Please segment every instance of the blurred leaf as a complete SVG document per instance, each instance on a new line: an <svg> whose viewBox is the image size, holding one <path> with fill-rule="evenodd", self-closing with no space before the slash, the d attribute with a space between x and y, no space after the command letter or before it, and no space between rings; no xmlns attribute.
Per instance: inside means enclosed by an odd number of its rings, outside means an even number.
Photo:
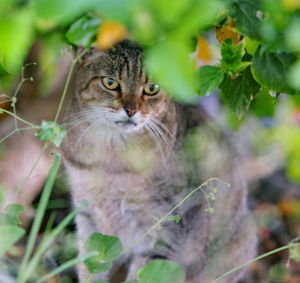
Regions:
<svg viewBox="0 0 300 283"><path fill-rule="evenodd" d="M288 46L294 50L299 51L300 51L300 39L299 32L300 20L300 16L292 18L290 25L287 27L286 32L286 38Z"/></svg>
<svg viewBox="0 0 300 283"><path fill-rule="evenodd" d="M41 126L41 128L38 134L37 135L38 139L42 140L51 141L52 143L58 147L59 147L62 142L63 138L66 136L67 132L65 129L56 123L52 121L42 121Z"/></svg>
<svg viewBox="0 0 300 283"><path fill-rule="evenodd" d="M231 5L230 10L231 15L233 18L237 26L237 28L243 35L247 35L251 38L259 40L260 38L260 31L259 33L260 25L261 21L259 19L257 15L257 13L260 9L260 0L234 0Z"/></svg>
<svg viewBox="0 0 300 283"><path fill-rule="evenodd" d="M4 187L0 185L0 206L2 204L4 197Z"/></svg>
<svg viewBox="0 0 300 283"><path fill-rule="evenodd" d="M185 273L180 265L176 263L169 261L157 260L149 263L139 270L138 269L137 275L137 279L138 279L140 283L158 283L156 282L163 283L184 283L185 279Z"/></svg>
<svg viewBox="0 0 300 283"><path fill-rule="evenodd" d="M294 246L290 247L289 251L290 253L289 255L290 259L296 262L300 262L300 244L299 242L299 246Z"/></svg>
<svg viewBox="0 0 300 283"><path fill-rule="evenodd" d="M101 25L97 35L95 46L100 49L104 50L108 49L112 47L123 40L127 37L127 32L126 28L122 24L108 20L109 21L104 21Z"/></svg>
<svg viewBox="0 0 300 283"><path fill-rule="evenodd" d="M18 204L11 204L6 207L5 211L7 214L16 218L19 224L20 224L21 220L20 222L20 214L24 211L24 207L22 205Z"/></svg>
<svg viewBox="0 0 300 283"><path fill-rule="evenodd" d="M271 90L289 94L298 94L300 93L291 87L288 83L288 72L292 64L295 62L296 58L293 54L281 52L263 52L260 47L255 54L253 58L252 65L252 71L255 78L262 86L266 87Z"/></svg>
<svg viewBox="0 0 300 283"><path fill-rule="evenodd" d="M25 233L25 230L22 228L18 226L8 225L0 225L0 233L1 237L0 246L0 257L11 248L11 246L17 242Z"/></svg>
<svg viewBox="0 0 300 283"><path fill-rule="evenodd" d="M256 95L260 91L260 86L254 79L251 73L250 68L247 68L238 78L232 79L229 75L225 75L224 79L220 86L221 94L223 100L236 114L240 119L248 110L251 102Z"/></svg>
<svg viewBox="0 0 300 283"><path fill-rule="evenodd" d="M82 46L89 47L95 38L100 24L101 20L95 16L91 13L87 13L72 24L66 33L66 37L68 41L72 44L79 46Z"/></svg>
<svg viewBox="0 0 300 283"><path fill-rule="evenodd" d="M10 73L16 75L19 71L23 63L23 61L32 43L33 39L33 17L32 12L28 9L19 9L14 11L7 14L0 14L0 54L1 74L5 74Z"/></svg>
<svg viewBox="0 0 300 283"><path fill-rule="evenodd" d="M93 281L93 283L109 283L109 281L105 280L97 280Z"/></svg>
<svg viewBox="0 0 300 283"><path fill-rule="evenodd" d="M197 41L197 59L200 60L206 64L210 64L212 60L212 56L211 47L208 41L205 37L201 36L198 36Z"/></svg>
<svg viewBox="0 0 300 283"><path fill-rule="evenodd" d="M112 263L110 262L100 263L98 257L92 257L94 258L90 258L85 261L84 262L85 265L89 271L89 272L94 274L96 273L100 273L109 271L112 267Z"/></svg>
<svg viewBox="0 0 300 283"><path fill-rule="evenodd" d="M95 251L99 252L98 260L108 261L112 261L119 257L123 249L122 245L120 241L117 237L106 235L105 235L98 233L92 233L92 234L87 240L85 244L85 248L89 251Z"/></svg>
<svg viewBox="0 0 300 283"><path fill-rule="evenodd" d="M252 111L256 116L261 117L273 116L275 112L276 99L270 95L267 89L264 89L260 91L255 98L251 106Z"/></svg>
<svg viewBox="0 0 300 283"><path fill-rule="evenodd" d="M269 274L268 278L269 282L285 282L285 279L288 273L288 270L286 266L282 264L276 264L272 266L269 272Z"/></svg>
<svg viewBox="0 0 300 283"><path fill-rule="evenodd" d="M293 87L299 91L300 93L300 79L299 81L300 75L300 59L298 59L295 64L292 65L289 71L288 77L288 81L292 87Z"/></svg>
<svg viewBox="0 0 300 283"><path fill-rule="evenodd" d="M38 21L38 26L43 29L48 29L60 24L68 24L81 14L89 10L93 10L97 5L98 0L84 0L86 1L78 0L32 0L32 6L36 14L36 17Z"/></svg>
<svg viewBox="0 0 300 283"><path fill-rule="evenodd" d="M252 39L248 37L246 37L244 38L245 42L245 47L247 51L247 53L253 56L254 55L256 51L259 46L259 42L256 40Z"/></svg>
<svg viewBox="0 0 300 283"><path fill-rule="evenodd" d="M221 68L218 66L201 66L198 72L199 76L198 75L200 89L199 94L203 96L207 96L211 94L216 88L218 88L222 81L223 81L224 75Z"/></svg>
<svg viewBox="0 0 300 283"><path fill-rule="evenodd" d="M0 213L0 225L8 225L17 226L19 224L19 220L15 217L14 216L3 213Z"/></svg>
<svg viewBox="0 0 300 283"><path fill-rule="evenodd" d="M180 100L189 100L196 92L196 87L195 74L192 68L192 63L189 57L189 48L181 41L176 41L172 39L157 43L146 51L145 61L145 65L147 69L152 76L154 80L162 84L163 87L169 92L171 96Z"/></svg>
<svg viewBox="0 0 300 283"><path fill-rule="evenodd" d="M180 215L171 215L166 217L165 218L164 216L163 221L176 221L174 222L178 223L182 220L181 219Z"/></svg>

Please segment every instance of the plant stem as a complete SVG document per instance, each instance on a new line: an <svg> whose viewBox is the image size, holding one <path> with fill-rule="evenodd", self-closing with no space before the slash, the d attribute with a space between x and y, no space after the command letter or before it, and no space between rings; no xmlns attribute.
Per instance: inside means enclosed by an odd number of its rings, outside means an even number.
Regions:
<svg viewBox="0 0 300 283"><path fill-rule="evenodd" d="M9 111L2 108L0 108L0 113L3 112L12 116L21 122L35 129L39 129L40 127L32 123L21 118L12 112Z"/></svg>
<svg viewBox="0 0 300 283"><path fill-rule="evenodd" d="M287 245L273 250L264 254L260 255L253 259L230 270L211 282L211 283L215 283L226 277L231 274L244 267L256 261L271 255L281 251L284 250L288 249L295 246L300 246L300 243L291 243Z"/></svg>
<svg viewBox="0 0 300 283"><path fill-rule="evenodd" d="M44 276L35 283L39 283L43 282L52 277L73 266L77 265L77 264L82 262L88 259L97 255L99 254L96 252L92 252L80 257L77 257L68 261L52 271Z"/></svg>
<svg viewBox="0 0 300 283"><path fill-rule="evenodd" d="M34 248L36 240L41 224L43 218L45 213L47 204L49 200L52 189L58 170L60 162L60 158L57 152L54 152L54 160L47 180L38 205L37 214L34 220L30 233L28 241L26 248L25 254L22 260L19 275L17 282L21 283L25 282L23 275L27 267L28 262Z"/></svg>

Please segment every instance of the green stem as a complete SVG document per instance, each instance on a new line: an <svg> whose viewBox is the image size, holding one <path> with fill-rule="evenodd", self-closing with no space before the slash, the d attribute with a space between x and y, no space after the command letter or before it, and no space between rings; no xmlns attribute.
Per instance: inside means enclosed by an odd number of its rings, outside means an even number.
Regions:
<svg viewBox="0 0 300 283"><path fill-rule="evenodd" d="M79 263L83 262L88 259L97 255L99 254L97 252L93 252L83 256L72 259L63 264L49 273L44 276L35 283L40 283L45 281L50 278L60 273L69 268L78 264Z"/></svg>
<svg viewBox="0 0 300 283"><path fill-rule="evenodd" d="M22 277L27 267L28 262L34 248L37 236L40 229L41 223L45 213L52 189L58 170L60 162L60 158L57 152L54 152L54 160L47 180L38 205L37 214L34 220L26 247L25 255L23 257L17 282L20 283L26 282Z"/></svg>
<svg viewBox="0 0 300 283"><path fill-rule="evenodd" d="M281 251L284 250L288 249L295 246L300 246L300 243L291 244L293 243L290 244L285 246L284 246L266 253L259 256L247 262L236 267L225 273L216 279L211 282L211 283L215 283L226 277L231 274L248 265L256 261L271 255Z"/></svg>
<svg viewBox="0 0 300 283"><path fill-rule="evenodd" d="M10 137L11 136L16 133L20 131L27 130L32 130L32 127L25 127L23 128L19 128L15 129L1 139L0 140L0 144Z"/></svg>
<svg viewBox="0 0 300 283"><path fill-rule="evenodd" d="M32 123L21 118L12 112L9 111L2 108L0 108L0 113L3 112L10 115L18 120L23 123L35 129L39 129L40 127Z"/></svg>
<svg viewBox="0 0 300 283"><path fill-rule="evenodd" d="M164 216L157 221L156 224L155 224L139 238L134 242L126 249L122 252L124 253L131 249L134 246L144 239L146 236L159 227L164 220L166 218L169 216L179 207L188 199L195 193L200 190L202 190L203 187L208 185L209 183L213 181L217 181L219 182L221 181L217 178L210 178L198 187L193 190L174 207Z"/></svg>
<svg viewBox="0 0 300 283"><path fill-rule="evenodd" d="M38 264L41 258L44 253L50 246L55 240L58 235L63 231L66 226L70 223L80 210L80 208L78 208L70 213L50 234L46 236L35 253L33 257L24 271L24 275L23 273L22 278L25 282L26 281L34 271Z"/></svg>

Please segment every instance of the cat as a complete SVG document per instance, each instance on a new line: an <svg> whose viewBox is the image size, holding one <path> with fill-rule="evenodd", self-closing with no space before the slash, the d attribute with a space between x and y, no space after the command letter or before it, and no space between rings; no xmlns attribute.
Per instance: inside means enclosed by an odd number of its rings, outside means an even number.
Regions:
<svg viewBox="0 0 300 283"><path fill-rule="evenodd" d="M161 87L152 81L143 68L143 51L138 44L129 40L125 40L105 52L93 48L86 53L77 64L73 84L72 96L65 114L65 121L69 126L68 133L62 144L62 153L72 195L74 206L79 208L84 202L88 203L76 217L80 256L85 254L84 243L91 233L96 232L119 237L126 251L115 263L113 271L94 278L110 279L121 263L126 269L126 280L136 280L136 271L153 259L170 260L178 263L186 270L186 283L205 283L211 281L227 271L253 258L256 251L256 237L255 226L247 206L247 192L237 154L228 136L216 126L199 106L180 103L171 99ZM172 215L179 215L181 221L163 221L160 229L156 229L143 238L143 234L156 223L156 219L164 216L193 190L213 176L221 180L213 179L179 206ZM220 282L235 283L246 274L246 269L241 269ZM78 267L79 282L83 282L89 275L85 266L81 263Z"/></svg>

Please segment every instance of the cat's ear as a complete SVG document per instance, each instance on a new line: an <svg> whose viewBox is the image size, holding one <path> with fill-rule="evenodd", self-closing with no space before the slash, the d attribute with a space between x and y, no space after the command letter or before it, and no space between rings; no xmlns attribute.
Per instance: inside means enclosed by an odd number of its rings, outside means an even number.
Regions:
<svg viewBox="0 0 300 283"><path fill-rule="evenodd" d="M104 52L94 47L88 47L90 48L82 47L78 47L75 52L75 58L78 58L77 62L80 64L87 63L87 61L91 61L95 60L95 58L100 56L104 54Z"/></svg>

